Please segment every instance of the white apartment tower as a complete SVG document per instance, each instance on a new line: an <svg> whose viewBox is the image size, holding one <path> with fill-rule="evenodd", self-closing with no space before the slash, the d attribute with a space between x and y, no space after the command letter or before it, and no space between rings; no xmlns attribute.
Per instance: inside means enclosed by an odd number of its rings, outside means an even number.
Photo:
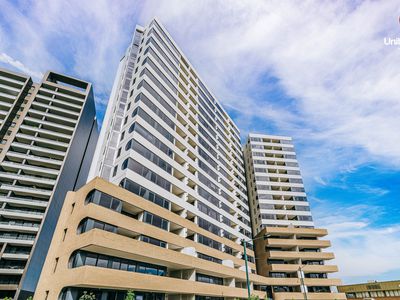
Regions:
<svg viewBox="0 0 400 300"><path fill-rule="evenodd" d="M153 20L147 28L136 27L132 42L121 61L109 105L107 109L98 145L98 151L92 166L91 177L100 176L137 194L163 203L166 208L210 231L221 237L225 237L239 244L241 239L251 239L251 231L243 162L238 128L200 79L195 70L163 27L157 20ZM183 229L178 234L223 251L232 252L229 247Z"/></svg>
<svg viewBox="0 0 400 300"><path fill-rule="evenodd" d="M248 188L252 219L253 234L256 235L266 226L273 226L312 227L314 226L301 175L292 139L288 137L250 133L244 148L244 153Z"/></svg>
<svg viewBox="0 0 400 300"><path fill-rule="evenodd" d="M93 293L97 299L124 299L130 290L134 290L136 299L157 300L206 300L243 299L253 294L261 298L272 297L277 300L303 299L304 287L295 273L302 263L310 263L304 283L311 299L344 299L344 295L330 294L330 286L340 284L337 280L327 280L326 273L335 270L321 265L321 260L330 258L331 254L315 253L329 244L314 239L324 235L325 231L302 228L293 233L274 227L257 246L260 256L253 251L250 215L245 174L245 169L238 128L206 86L188 60L160 23L154 19L147 27L135 27L133 39L120 63L107 109L87 184L78 190L67 195L35 295L35 299L79 300L86 293ZM287 138L274 138L270 141L258 140L265 161L274 162L267 171L267 163L259 181L271 186L267 212L275 215L273 226L293 224L310 227L312 223L294 152ZM286 251L288 244L296 252L294 256ZM296 220L292 213L293 206L296 210ZM276 175L266 176L269 170ZM247 245L247 264L244 245ZM278 236L284 238L276 242ZM279 244L271 248L271 243Z"/></svg>

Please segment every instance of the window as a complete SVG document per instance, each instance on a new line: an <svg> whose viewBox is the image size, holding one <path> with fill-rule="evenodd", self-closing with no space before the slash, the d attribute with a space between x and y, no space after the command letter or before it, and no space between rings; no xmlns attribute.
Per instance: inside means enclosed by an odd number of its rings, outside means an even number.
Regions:
<svg viewBox="0 0 400 300"><path fill-rule="evenodd" d="M298 220L301 221L312 221L312 217L310 216L297 216Z"/></svg>
<svg viewBox="0 0 400 300"><path fill-rule="evenodd" d="M222 251L222 244L213 240L212 239L199 234L197 234L198 240L198 242L209 247L216 249L220 251Z"/></svg>
<svg viewBox="0 0 400 300"><path fill-rule="evenodd" d="M170 208L170 202L164 198L157 194L143 187L135 182L132 181L126 178L121 181L120 186L135 194L140 196L164 208L169 210Z"/></svg>
<svg viewBox="0 0 400 300"><path fill-rule="evenodd" d="M172 167L165 161L142 145L136 141L133 141L132 144L131 149L132 149L152 162L165 171L170 174L172 174Z"/></svg>
<svg viewBox="0 0 400 300"><path fill-rule="evenodd" d="M144 120L151 126L155 129L172 143L174 143L174 139L173 135L168 132L168 130L167 130L151 117L142 109L137 108L133 111L132 116L138 115ZM135 124L131 124L133 125L129 128L129 132L131 132L134 130Z"/></svg>
<svg viewBox="0 0 400 300"><path fill-rule="evenodd" d="M119 212L121 212L122 206L122 202L119 200L109 195L104 193L97 190L92 190L87 196L85 202L86 204L91 203L93 203L113 210Z"/></svg>
<svg viewBox="0 0 400 300"><path fill-rule="evenodd" d="M143 217L143 222L144 222L168 231L169 223L170 222L158 216L153 214L146 211L145 210Z"/></svg>
<svg viewBox="0 0 400 300"><path fill-rule="evenodd" d="M141 241L148 243L164 248L166 248L167 244L166 242L153 238L147 236L143 236L143 234L140 238Z"/></svg>
<svg viewBox="0 0 400 300"><path fill-rule="evenodd" d="M106 231L116 233L117 231L117 227L107 223L93 219L89 218L84 218L79 224L77 230L77 234L81 234L91 230L95 228Z"/></svg>
<svg viewBox="0 0 400 300"><path fill-rule="evenodd" d="M143 273L160 276L166 276L166 268L162 266L147 263L131 260L105 255L100 254L86 251L76 251L71 255L70 262L70 267L75 268L87 265L92 266L105 268L116 269L126 271Z"/></svg>
<svg viewBox="0 0 400 300"><path fill-rule="evenodd" d="M170 119L154 102L148 98L142 93L140 93L135 99L135 103L139 101L141 101L147 106L164 121L167 125L173 129L175 129L175 122ZM162 98L149 86L148 89L154 91L154 95L158 95L153 97L162 105L164 109L171 113L171 115L175 116L176 114L175 112L169 104ZM146 81L145 83L144 81L143 85L147 85Z"/></svg>
<svg viewBox="0 0 400 300"><path fill-rule="evenodd" d="M223 279L218 277L211 276L199 273L196 273L196 281L206 283L212 284L223 285Z"/></svg>
<svg viewBox="0 0 400 300"><path fill-rule="evenodd" d="M199 172L198 177L200 181L201 182L209 188L216 193L218 193L219 189L218 186L204 175L201 172L200 174Z"/></svg>
<svg viewBox="0 0 400 300"><path fill-rule="evenodd" d="M222 260L220 259L215 258L211 256L200 253L197 253L198 258L199 258L213 262L220 264L222 264Z"/></svg>
<svg viewBox="0 0 400 300"><path fill-rule="evenodd" d="M171 187L171 183L159 175L155 173L141 164L130 158L125 160L122 166L122 170L127 168L131 170L158 185L164 189L168 191L170 191Z"/></svg>
<svg viewBox="0 0 400 300"><path fill-rule="evenodd" d="M220 235L220 231L221 229L217 226L199 217L198 218L198 223L199 227L203 228L204 229L217 235Z"/></svg>
<svg viewBox="0 0 400 300"><path fill-rule="evenodd" d="M166 154L170 157L174 156L173 155L173 151L167 146L152 134L146 129L138 123L135 123L130 132L134 131L138 133L143 137L150 142L160 150ZM126 145L125 149L127 150L131 148L133 143L131 139Z"/></svg>
<svg viewBox="0 0 400 300"><path fill-rule="evenodd" d="M220 220L220 214L216 211L210 208L210 207L199 201L198 200L197 205L198 209L205 214L218 221Z"/></svg>

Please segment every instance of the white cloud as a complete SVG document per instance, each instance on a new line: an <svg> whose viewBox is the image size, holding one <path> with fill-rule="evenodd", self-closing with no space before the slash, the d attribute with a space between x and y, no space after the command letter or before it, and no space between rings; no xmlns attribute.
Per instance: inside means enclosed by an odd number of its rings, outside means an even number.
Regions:
<svg viewBox="0 0 400 300"><path fill-rule="evenodd" d="M0 31L0 52L9 54L16 61L32 70L39 70L43 72L50 70L66 73L94 82L94 92L101 95L95 99L105 99L110 91L119 61L122 57L129 42L135 25L134 16L139 10L138 1L118 1L118 4L108 0L87 1L72 0L68 1L40 0L32 2L2 2L0 13L0 18L3 25ZM104 100L97 102L104 110ZM10 61L2 61L14 66Z"/></svg>
<svg viewBox="0 0 400 300"><path fill-rule="evenodd" d="M0 62L10 65L14 67L20 71L24 73L28 74L36 79L40 79L43 77L43 73L29 69L29 68L19 61L14 59L5 53L0 53Z"/></svg>
<svg viewBox="0 0 400 300"><path fill-rule="evenodd" d="M251 5L243 1L175 1L147 1L141 18L147 21L153 14L158 15L198 68L208 84L221 98L225 105L236 109L244 118L243 123L239 118L239 124L247 127L243 132L252 131L251 118L257 116L279 128L280 132L293 135L297 143L309 145L300 152L300 158L306 162L303 167L308 177L321 176L330 176L339 169L351 167L374 160L396 167L400 167L400 123L398 119L400 112L400 103L396 88L400 81L397 66L400 61L400 50L383 45L383 36L400 36L396 11L400 8L398 1L373 2L369 1L356 3L346 1L326 2L307 1L301 3L289 1L252 1ZM289 103L276 102L276 98L260 97L268 86L260 84L267 73L277 79L277 83L294 101Z"/></svg>
<svg viewBox="0 0 400 300"><path fill-rule="evenodd" d="M2 2L0 13L1 24L8 24L0 28L0 50L2 62L36 75L49 69L68 73L94 82L97 102L103 107L113 81L118 62L128 44L137 19L145 26L155 15L161 20L198 70L205 82L226 106L239 113L237 121L244 134L253 130L255 117L280 131L272 133L293 135L298 149L304 176L320 184L330 184L329 179L341 172L354 172L361 164L373 161L396 168L400 167L400 103L398 95L400 52L397 48L384 46L383 37L400 37L398 21L399 2L394 0L353 2L345 1L308 1L300 2L276 0L268 1L211 0L119 1L69 1L42 0L33 2ZM379 211L356 207L354 211L337 209L333 216L332 207L320 215L321 223L329 228L342 273L346 276L357 276L363 273L373 275L399 267L399 227L376 228L367 217L353 214L358 209L373 215L379 215ZM273 92L278 86L285 96L292 97L290 101L280 99ZM372 192L385 193L375 188ZM318 199L320 205L327 201Z"/></svg>
<svg viewBox="0 0 400 300"><path fill-rule="evenodd" d="M328 251L333 251L336 257L335 262L340 268L340 277L344 279L345 283L357 282L360 277L371 280L378 279L386 273L394 271L400 272L400 226L388 226L376 227L373 223L382 213L382 207L378 207L361 205L357 205L335 210L332 206L328 207L322 212L318 210L314 211L319 218L316 218L318 225L328 229L330 233L328 237L332 242L332 248Z"/></svg>

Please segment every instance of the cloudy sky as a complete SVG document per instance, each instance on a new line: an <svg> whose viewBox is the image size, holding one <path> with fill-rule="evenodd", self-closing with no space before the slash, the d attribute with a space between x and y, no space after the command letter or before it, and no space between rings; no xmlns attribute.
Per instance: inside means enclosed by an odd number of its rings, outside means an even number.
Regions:
<svg viewBox="0 0 400 300"><path fill-rule="evenodd" d="M112 1L100 0L92 1L72 0L2 1L0 5L0 66L28 73L37 81L48 68L94 82L99 119L102 118L119 60L128 44L136 24L147 25L155 15L166 27L207 84L239 125L243 138L250 131L293 136L317 226L328 227L340 270L339 276L347 283L374 280L400 279L400 105L399 84L400 46L385 45L384 38L400 38L399 1L245 1L187 1Z"/></svg>

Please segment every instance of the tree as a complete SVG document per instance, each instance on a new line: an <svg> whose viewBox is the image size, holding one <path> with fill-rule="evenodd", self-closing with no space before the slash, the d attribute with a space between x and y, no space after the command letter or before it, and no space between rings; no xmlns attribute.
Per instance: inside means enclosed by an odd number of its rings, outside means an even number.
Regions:
<svg viewBox="0 0 400 300"><path fill-rule="evenodd" d="M87 291L84 291L82 296L78 299L81 300L96 300L96 297L91 291L89 295Z"/></svg>
<svg viewBox="0 0 400 300"><path fill-rule="evenodd" d="M133 290L128 290L126 295L125 300L135 300L135 294Z"/></svg>
<svg viewBox="0 0 400 300"><path fill-rule="evenodd" d="M257 295L252 294L249 299L250 300L259 300L259 296Z"/></svg>
<svg viewBox="0 0 400 300"><path fill-rule="evenodd" d="M29 296L26 300L33 300L33 296Z"/></svg>
<svg viewBox="0 0 400 300"><path fill-rule="evenodd" d="M1 300L14 300L10 297L6 297Z"/></svg>

